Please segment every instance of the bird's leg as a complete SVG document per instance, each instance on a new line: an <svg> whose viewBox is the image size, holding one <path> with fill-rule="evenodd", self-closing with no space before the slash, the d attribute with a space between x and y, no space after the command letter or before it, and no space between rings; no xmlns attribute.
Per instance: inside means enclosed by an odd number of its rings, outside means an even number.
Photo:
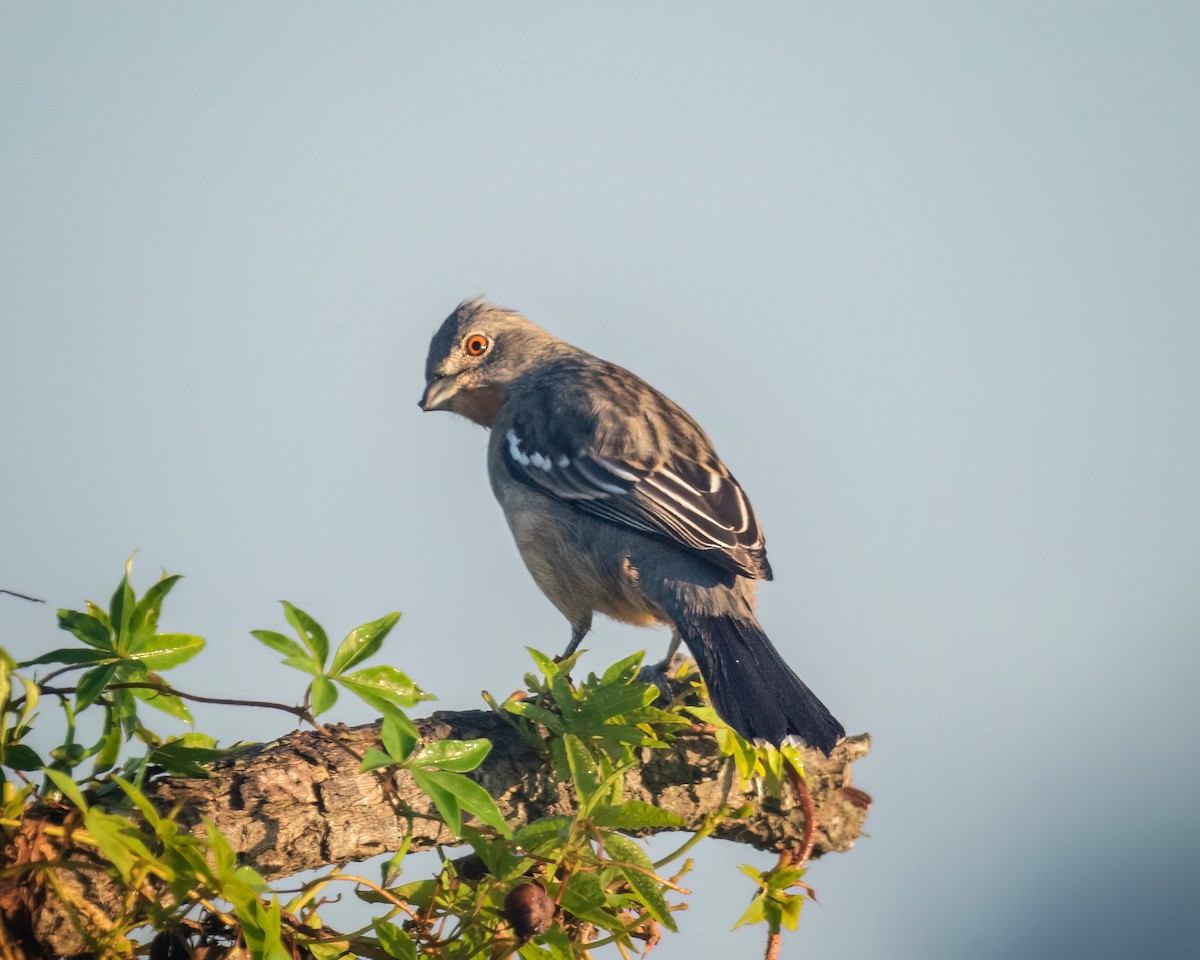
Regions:
<svg viewBox="0 0 1200 960"><path fill-rule="evenodd" d="M592 614L590 610L582 619L572 624L572 634L570 642L562 654L556 658L556 662L560 662L570 657L577 649L584 638L590 631L592 624Z"/></svg>
<svg viewBox="0 0 1200 960"><path fill-rule="evenodd" d="M666 655L659 663L641 667L637 678L642 682L653 683L659 690L662 700L669 700L671 695L670 689L666 678L673 659L682 641L681 635L677 629L672 626L672 634Z"/></svg>
<svg viewBox="0 0 1200 960"><path fill-rule="evenodd" d="M665 657L658 663L642 669L648 671L652 671L658 674L665 676L668 671L672 661L681 644L682 640L681 636L678 630L673 627L671 639Z"/></svg>

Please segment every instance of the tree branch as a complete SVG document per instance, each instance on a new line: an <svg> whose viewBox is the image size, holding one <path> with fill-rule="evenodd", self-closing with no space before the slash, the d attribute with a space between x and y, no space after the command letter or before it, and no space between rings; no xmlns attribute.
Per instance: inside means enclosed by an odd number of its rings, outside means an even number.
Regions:
<svg viewBox="0 0 1200 960"><path fill-rule="evenodd" d="M147 786L147 793L182 825L197 828L206 817L226 836L241 859L270 879L397 850L412 824L412 851L455 842L406 771L359 772L356 757L380 743L378 724L357 727L330 725L324 734L303 729L270 744L252 747L213 765L211 778L165 778ZM720 756L712 734L699 731L679 735L670 749L644 750L641 764L627 774L626 796L658 805L681 816L693 831L721 807L748 809L748 816L722 819L710 835L766 850L799 849L809 837L802 806L790 784L782 800L760 797L756 789L742 790L732 764ZM424 740L489 738L494 749L472 776L492 794L506 820L515 825L548 816L574 813L570 785L557 781L549 764L503 718L486 711L439 712L417 723ZM860 836L870 803L869 796L851 785L851 763L869 753L868 735L844 739L829 758L810 750L805 757L806 779L813 805L812 857L848 850ZM81 951L79 932L54 909L52 895L35 902L22 897L23 926L47 953L70 956ZM105 896L121 893L101 883L86 887L87 902L103 916ZM4 886L0 880L0 912L7 913ZM83 855L75 847L67 859Z"/></svg>

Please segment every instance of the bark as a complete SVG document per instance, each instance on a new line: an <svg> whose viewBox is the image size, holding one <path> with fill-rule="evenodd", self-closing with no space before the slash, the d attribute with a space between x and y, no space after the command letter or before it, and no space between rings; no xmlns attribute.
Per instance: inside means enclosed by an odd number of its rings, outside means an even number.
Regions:
<svg viewBox="0 0 1200 960"><path fill-rule="evenodd" d="M366 858L397 849L412 823L414 851L453 841L432 816L432 806L404 771L358 773L359 758L368 747L380 745L378 725L352 727L328 727L331 736L303 730L270 744L251 748L216 764L208 779L166 778L152 785L148 791L162 810L172 811L176 821L194 828L203 816L217 825L243 860L271 879L313 868ZM731 764L720 757L712 734L697 732L680 735L668 750L644 750L641 764L627 776L627 794L680 814L693 830L721 806L750 808L748 817L721 820L712 836L767 850L794 848L804 842L805 824L801 806L789 788L782 799L760 798L754 788L743 792ZM488 790L511 825L574 812L570 787L556 780L547 762L500 717L485 711L439 712L417 724L427 740L489 738L494 745L489 757L472 776ZM813 856L848 850L861 834L871 798L851 785L851 764L869 751L869 738L864 734L843 740L828 759L814 750L805 755L806 779L814 804ZM51 889L37 890L0 879L0 957L71 956L87 949L77 922L66 922ZM87 916L104 917L106 899L120 892L102 883L77 881L65 867L58 880L87 897ZM5 942L35 947L22 953L5 950ZM71 859L87 855L79 848L69 851ZM13 864L13 847L4 859Z"/></svg>

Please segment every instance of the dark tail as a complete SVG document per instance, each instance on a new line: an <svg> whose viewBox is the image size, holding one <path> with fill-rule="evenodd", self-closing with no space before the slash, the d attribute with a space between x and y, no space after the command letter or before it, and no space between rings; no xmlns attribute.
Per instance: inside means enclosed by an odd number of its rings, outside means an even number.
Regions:
<svg viewBox="0 0 1200 960"><path fill-rule="evenodd" d="M717 713L746 740L761 739L778 746L788 737L793 735L828 756L845 731L824 705L789 667L755 621L731 615L685 614L676 619L676 625L697 663Z"/></svg>

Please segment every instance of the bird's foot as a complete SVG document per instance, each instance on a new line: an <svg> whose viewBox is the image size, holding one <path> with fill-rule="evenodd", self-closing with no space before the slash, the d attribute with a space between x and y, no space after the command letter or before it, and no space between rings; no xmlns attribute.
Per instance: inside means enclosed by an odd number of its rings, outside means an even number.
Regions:
<svg viewBox="0 0 1200 960"><path fill-rule="evenodd" d="M640 682L654 685L659 690L659 699L663 701L671 701L672 695L669 678L676 664L676 658L672 656L654 664L643 666L639 671L636 679Z"/></svg>

